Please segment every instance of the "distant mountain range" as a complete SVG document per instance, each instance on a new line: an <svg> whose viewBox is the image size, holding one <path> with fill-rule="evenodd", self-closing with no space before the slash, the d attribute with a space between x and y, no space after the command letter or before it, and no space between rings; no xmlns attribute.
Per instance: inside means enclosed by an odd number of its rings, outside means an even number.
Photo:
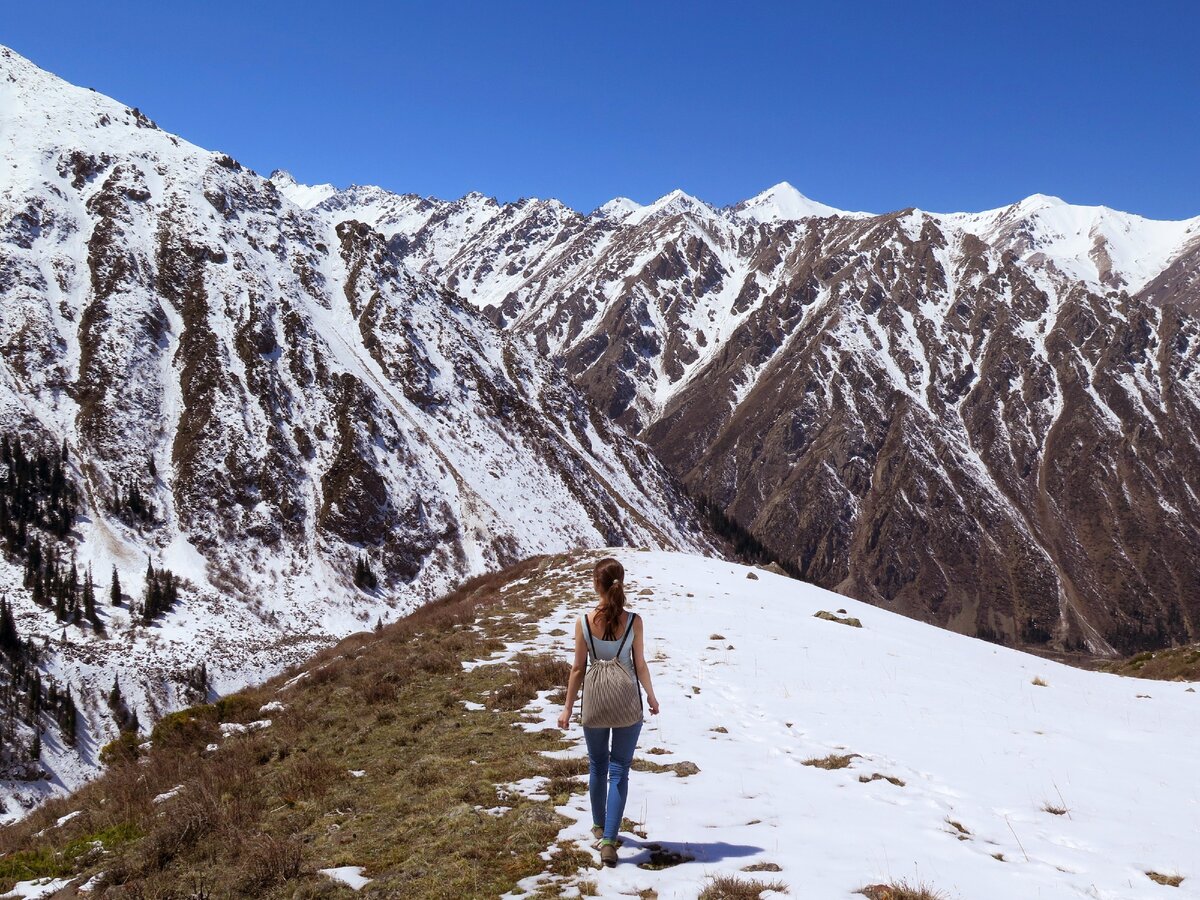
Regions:
<svg viewBox="0 0 1200 900"><path fill-rule="evenodd" d="M910 209L881 215L835 210L783 184L723 210L676 190L646 207L619 197L586 216L550 199L501 204L478 193L446 202L367 187L302 187L279 171L271 178L283 194L331 222L354 219L379 232L411 271L434 279L566 369L599 410L645 440L694 493L707 495L808 580L844 593L993 640L1113 653L1160 646L1200 634L1200 376L1199 372L1200 218L1168 223L1037 194L1001 210L942 214Z"/></svg>

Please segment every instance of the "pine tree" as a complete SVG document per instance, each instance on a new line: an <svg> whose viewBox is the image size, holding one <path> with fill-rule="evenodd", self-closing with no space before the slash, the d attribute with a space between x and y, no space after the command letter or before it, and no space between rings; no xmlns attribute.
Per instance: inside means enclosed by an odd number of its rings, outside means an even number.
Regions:
<svg viewBox="0 0 1200 900"><path fill-rule="evenodd" d="M114 565L112 571L110 594L111 604L118 607L121 603L122 594L117 567Z"/></svg>
<svg viewBox="0 0 1200 900"><path fill-rule="evenodd" d="M83 615L94 625L98 627L100 623L95 603L95 595L94 584L90 565L85 576L85 581L83 591Z"/></svg>
<svg viewBox="0 0 1200 900"><path fill-rule="evenodd" d="M40 761L42 750L42 742L40 728L35 727L35 730L29 753L31 761L36 762Z"/></svg>
<svg viewBox="0 0 1200 900"><path fill-rule="evenodd" d="M22 645L15 625L15 621L6 595L0 595L0 650L11 656L19 652Z"/></svg>

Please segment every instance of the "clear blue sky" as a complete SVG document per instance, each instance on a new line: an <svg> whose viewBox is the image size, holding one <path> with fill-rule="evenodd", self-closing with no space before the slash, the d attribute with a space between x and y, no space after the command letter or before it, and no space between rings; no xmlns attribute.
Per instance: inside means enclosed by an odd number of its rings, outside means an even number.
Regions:
<svg viewBox="0 0 1200 900"><path fill-rule="evenodd" d="M67 79L140 107L163 127L205 147L226 151L263 174L281 166L305 182L375 183L394 190L455 197L473 189L504 199L550 195L585 211L618 194L646 203L676 186L716 204L731 203L784 179L815 199L845 208L883 211L913 206L939 211L996 207L1038 191L1169 219L1200 214L1200 4L1192 2L747 2L343 2L28 2L12 1L0 17L0 41Z"/></svg>

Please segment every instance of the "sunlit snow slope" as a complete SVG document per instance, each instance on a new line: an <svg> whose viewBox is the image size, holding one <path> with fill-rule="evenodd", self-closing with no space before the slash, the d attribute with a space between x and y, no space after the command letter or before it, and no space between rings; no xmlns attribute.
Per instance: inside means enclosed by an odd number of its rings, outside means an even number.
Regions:
<svg viewBox="0 0 1200 900"><path fill-rule="evenodd" d="M736 874L749 864L770 862L783 870L749 875L788 883L793 898L849 898L863 885L902 879L925 883L955 900L1025 900L1029 898L1160 898L1166 889L1148 879L1147 871L1185 876L1174 897L1200 897L1200 789L1194 776L1200 697L1188 684L1149 682L1078 670L919 623L794 580L710 559L672 553L615 551L626 567L630 606L646 620L646 652L663 712L645 723L637 755L660 764L693 761L697 775L633 771L626 815L647 832L644 839L627 833L618 868L595 873L601 896L616 897L654 888L660 898L694 898L713 874ZM584 581L541 626L541 638L518 649L568 654L573 622L594 600ZM561 837L586 842L591 821L586 795L574 795L562 812L577 820ZM651 842L695 857L695 861L661 871L642 870ZM856 754L846 769L824 770L803 763L832 754ZM815 611L842 609L862 622L861 629L813 617ZM543 723L529 727L551 727L562 707L535 700ZM570 731L584 751L578 723Z"/></svg>

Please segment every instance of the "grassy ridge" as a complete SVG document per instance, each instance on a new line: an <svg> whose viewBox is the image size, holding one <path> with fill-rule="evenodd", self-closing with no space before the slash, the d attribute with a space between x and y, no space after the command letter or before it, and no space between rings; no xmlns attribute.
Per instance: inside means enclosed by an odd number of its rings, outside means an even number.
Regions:
<svg viewBox="0 0 1200 900"><path fill-rule="evenodd" d="M587 759L549 760L538 751L566 749L555 731L528 733L517 727L521 709L541 691L566 683L566 658L528 657L463 671L462 662L486 657L507 643L531 637L568 588L590 575L591 562L580 557L539 557L501 573L471 580L444 598L377 632L352 635L292 672L212 704L175 714L160 721L145 752L130 743L109 750L113 762L104 776L68 798L49 803L24 821L0 831L0 893L18 880L47 875L87 878L104 872L100 897L168 898L237 896L307 898L371 895L440 898L495 896L513 889L519 879L550 869L563 877L543 891L552 896L591 862L590 855L565 847L543 859L566 820L553 810L572 791L582 791ZM361 865L373 882L359 894L315 872L322 867ZM549 802L498 792L499 786L535 775L548 776ZM230 723L244 724L269 717L271 726L226 736ZM466 711L463 700L485 703L484 710ZM54 827L60 816L78 812L61 827ZM483 810L502 806L512 807L498 816ZM260 710L277 700L284 708Z"/></svg>

